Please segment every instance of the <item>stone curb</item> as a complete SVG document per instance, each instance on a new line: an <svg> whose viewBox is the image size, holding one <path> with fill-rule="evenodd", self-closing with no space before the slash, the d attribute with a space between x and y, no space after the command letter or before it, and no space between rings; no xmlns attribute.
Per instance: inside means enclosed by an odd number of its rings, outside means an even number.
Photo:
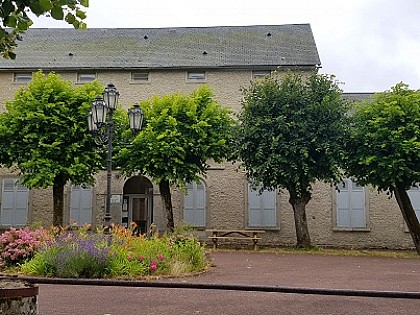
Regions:
<svg viewBox="0 0 420 315"><path fill-rule="evenodd" d="M302 294L322 295L345 296L370 297L387 298L412 299L420 299L420 292L394 291L357 290L317 288L307 288L291 287L271 286L251 285L229 284L194 283L172 282L120 280L98 279L80 279L29 277L6 277L2 276L0 279L17 280L29 282L35 284L79 285L92 286L105 286L128 287L172 288L189 289L217 290L240 291L267 292Z"/></svg>

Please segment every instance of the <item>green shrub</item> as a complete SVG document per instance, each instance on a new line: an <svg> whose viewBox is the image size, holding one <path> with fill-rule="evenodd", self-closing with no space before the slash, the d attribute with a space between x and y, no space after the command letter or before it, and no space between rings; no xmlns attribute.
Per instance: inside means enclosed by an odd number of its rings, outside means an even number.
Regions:
<svg viewBox="0 0 420 315"><path fill-rule="evenodd" d="M189 267L188 272L192 272L199 271L205 269L207 263L205 257L205 253L204 246L199 243L193 236L178 235L171 239L173 255L176 261L180 261L186 263Z"/></svg>
<svg viewBox="0 0 420 315"><path fill-rule="evenodd" d="M61 248L53 246L40 251L30 260L21 265L21 271L26 274L33 275L53 276L57 276L57 255L61 249Z"/></svg>

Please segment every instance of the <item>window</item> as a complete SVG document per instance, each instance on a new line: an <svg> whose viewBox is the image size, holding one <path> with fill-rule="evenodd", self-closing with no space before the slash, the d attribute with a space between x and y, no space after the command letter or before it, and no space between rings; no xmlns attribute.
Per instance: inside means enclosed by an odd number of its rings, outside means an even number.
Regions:
<svg viewBox="0 0 420 315"><path fill-rule="evenodd" d="M136 83L142 83L149 82L149 72L134 72L132 73L131 74L131 82Z"/></svg>
<svg viewBox="0 0 420 315"><path fill-rule="evenodd" d="M276 192L272 191L264 190L260 195L258 189L254 190L249 183L248 188L248 227L277 227L276 206Z"/></svg>
<svg viewBox="0 0 420 315"><path fill-rule="evenodd" d="M204 184L201 182L198 183L194 182L192 183L188 183L187 186L188 193L184 198L184 219L185 223L190 224L195 227L206 227L206 193Z"/></svg>
<svg viewBox="0 0 420 315"><path fill-rule="evenodd" d="M256 70L252 71L252 78L255 79L262 78L266 76L268 76L272 73L271 72L270 70Z"/></svg>
<svg viewBox="0 0 420 315"><path fill-rule="evenodd" d="M344 183L340 183L338 187L339 191L336 191L336 227L339 228L348 229L367 228L366 208L365 207L365 188L357 185L350 179L345 179Z"/></svg>
<svg viewBox="0 0 420 315"><path fill-rule="evenodd" d="M407 191L413 207L415 211L417 217L420 221L420 188L418 187L412 187L411 189Z"/></svg>
<svg viewBox="0 0 420 315"><path fill-rule="evenodd" d="M28 202L29 190L22 186L21 182L14 178L5 178L2 182L1 209L1 215L0 217L1 225L16 226L22 226L26 225L28 216Z"/></svg>
<svg viewBox="0 0 420 315"><path fill-rule="evenodd" d="M195 71L191 72L187 72L187 81L192 82L204 82L206 79L206 75L205 71Z"/></svg>
<svg viewBox="0 0 420 315"><path fill-rule="evenodd" d="M71 190L70 213L70 221L75 223L79 226L92 223L92 206L93 188L89 187L84 188L80 186L72 186Z"/></svg>
<svg viewBox="0 0 420 315"><path fill-rule="evenodd" d="M16 83L22 84L26 84L30 82L31 82L32 78L32 73L15 73L14 76L13 81Z"/></svg>
<svg viewBox="0 0 420 315"><path fill-rule="evenodd" d="M91 82L95 80L96 78L96 74L92 73L78 73L77 76L77 83L82 83L82 84Z"/></svg>

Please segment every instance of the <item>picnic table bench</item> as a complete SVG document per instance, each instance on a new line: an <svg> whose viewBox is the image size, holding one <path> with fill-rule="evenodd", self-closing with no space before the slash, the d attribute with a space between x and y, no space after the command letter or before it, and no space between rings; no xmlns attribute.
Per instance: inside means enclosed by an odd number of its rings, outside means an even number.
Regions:
<svg viewBox="0 0 420 315"><path fill-rule="evenodd" d="M261 238L260 234L265 233L265 231L261 230L241 230L231 229L227 230L215 229L206 229L206 233L207 232L212 234L208 238L212 240L213 244L213 249L217 249L218 240L222 239L229 240L247 240L252 241L254 250L257 250L258 246L257 243Z"/></svg>

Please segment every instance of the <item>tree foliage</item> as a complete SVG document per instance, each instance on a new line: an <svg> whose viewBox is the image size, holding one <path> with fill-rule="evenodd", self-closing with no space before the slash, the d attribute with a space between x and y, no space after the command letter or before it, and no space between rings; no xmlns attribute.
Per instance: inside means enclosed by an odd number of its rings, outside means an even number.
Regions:
<svg viewBox="0 0 420 315"><path fill-rule="evenodd" d="M409 229L417 250L420 255L420 226L409 198L406 191L412 187L420 183L420 90L410 90L406 84L399 83L389 91L376 94L371 102L359 104L356 108L352 118L351 135L347 148L348 153L347 170L350 176L354 176L359 184L364 185L371 184L381 191L387 191L395 195L401 211Z"/></svg>
<svg viewBox="0 0 420 315"><path fill-rule="evenodd" d="M292 205L294 210L297 241L297 246L310 246L310 238L306 220L305 207L311 198L312 185L316 180L327 181L338 181L341 175L340 168L344 152L344 142L347 132L346 114L347 108L346 104L341 97L341 91L331 76L313 74L305 79L299 74L292 74L288 73L281 82L274 76L252 82L251 86L244 90L244 98L243 109L240 115L240 126L238 134L238 153L243 162L249 179L263 189L273 190L277 188L284 188L288 190L290 195L289 201Z"/></svg>
<svg viewBox="0 0 420 315"><path fill-rule="evenodd" d="M86 25L83 21L86 17L85 12L81 9L88 6L90 0L2 0L0 3L0 52L4 58L15 59L16 55L13 51L17 44L16 42L21 39L21 34L25 32L33 23L27 13L30 12L34 14L38 17L42 15L49 16L57 20L64 20L76 29L85 29Z"/></svg>
<svg viewBox="0 0 420 315"><path fill-rule="evenodd" d="M100 167L101 160L99 155L93 150L94 144L93 137L87 130L87 116L93 99L102 92L103 87L97 82L74 88L71 82L62 81L58 75L50 73L45 77L41 71L34 75L32 83L17 92L14 100L6 103L6 111L0 115L0 163L9 167L15 166L20 170L23 185L29 188L42 188L53 187L54 211L53 224L58 225L63 225L63 187L69 181L75 184L93 184L93 173Z"/></svg>
<svg viewBox="0 0 420 315"><path fill-rule="evenodd" d="M141 106L145 114L143 130L136 136L130 145L120 150L117 159L122 171L129 174L138 171L153 178L159 185L162 198L166 207L169 230L173 230L174 226L170 186L184 186L186 182L198 180L200 176L204 176L209 166L207 161L211 159L217 162L228 156L230 151L230 144L229 140L234 122L228 109L221 106L214 99L209 87L203 86L189 96L178 94L156 97L149 101L142 102Z"/></svg>

